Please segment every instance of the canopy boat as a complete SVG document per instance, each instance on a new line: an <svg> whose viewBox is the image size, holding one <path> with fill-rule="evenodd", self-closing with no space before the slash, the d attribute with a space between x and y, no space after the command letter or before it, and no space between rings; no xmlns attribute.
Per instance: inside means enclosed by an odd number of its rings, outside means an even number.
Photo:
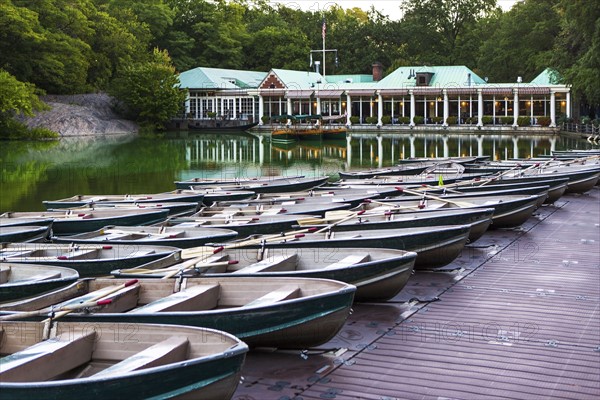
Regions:
<svg viewBox="0 0 600 400"><path fill-rule="evenodd" d="M511 228L519 226L527 220L538 206L540 198L545 198L545 194L541 195L505 196L488 196L462 197L458 199L445 199L439 196L427 195L418 200L414 197L409 196L392 199L385 199L380 202L361 205L358 209L363 210L371 210L375 209L380 212L387 210L412 208L431 209L435 210L443 208L494 208L491 229L498 228Z"/></svg>
<svg viewBox="0 0 600 400"><path fill-rule="evenodd" d="M98 195L78 195L62 199L50 201L43 201L44 206L48 209L71 208L85 206L91 206L99 204L136 204L173 202L184 203L202 203L204 195L201 193L184 193L180 191L174 191L172 192L152 194Z"/></svg>
<svg viewBox="0 0 600 400"><path fill-rule="evenodd" d="M184 228L189 227L201 227L229 229L237 232L239 237L244 237L256 234L276 233L292 229L299 218L317 217L315 215L295 214L257 215L259 216L242 214L238 215L234 214L218 215L201 217L201 216L190 217L172 218L162 224L165 225Z"/></svg>
<svg viewBox="0 0 600 400"><path fill-rule="evenodd" d="M416 269L441 267L451 262L457 257L468 241L470 225L448 225L442 226L395 229L380 229L341 231L315 231L307 229L302 233L293 232L288 234L265 236L259 235L249 238L232 241L221 245L227 248L304 248L315 247L325 249L337 248L341 249L354 248L385 248L417 252L415 264Z"/></svg>
<svg viewBox="0 0 600 400"><path fill-rule="evenodd" d="M247 119L242 119L232 118L228 118L222 118L195 120L189 120L187 125L189 130L217 130L220 132L218 133L231 131L237 133L245 131L250 129L259 124L256 122L251 122Z"/></svg>
<svg viewBox="0 0 600 400"><path fill-rule="evenodd" d="M209 188L217 186L228 185L239 186L249 184L260 184L286 180L304 178L304 175L298 175L294 176L264 176L245 178L238 178L238 177L229 179L225 178L218 179L208 178L196 178L180 181L175 181L176 187L179 189L200 189Z"/></svg>
<svg viewBox="0 0 600 400"><path fill-rule="evenodd" d="M130 268L168 255L180 250L174 247L163 246L119 245L76 245L45 243L0 243L0 259L6 262L62 266L75 269L81 277L107 275L115 268Z"/></svg>
<svg viewBox="0 0 600 400"><path fill-rule="evenodd" d="M65 235L86 232L96 230L108 225L149 225L163 221L167 218L169 211L167 208L145 208L131 209L109 208L103 208L101 209L90 209L22 212L8 212L0 215L0 220L9 218L12 219L24 218L53 219L52 230L54 234L61 234Z"/></svg>
<svg viewBox="0 0 600 400"><path fill-rule="evenodd" d="M55 321L49 330L43 322L3 321L0 325L2 336L0 343L0 392L3 398L15 400L44 399L52 400L79 399L137 399L164 398L230 399L233 395L241 378L241 371L248 348L246 344L232 335L216 330L183 326L121 323L98 323Z"/></svg>
<svg viewBox="0 0 600 400"><path fill-rule="evenodd" d="M279 115L272 119L283 121L290 121L290 125L281 126L272 130L271 135L271 141L275 143L287 143L299 140L330 139L343 139L346 137L347 129L344 125L337 125L323 124L323 121L331 121L338 120L345 117L345 115L326 116L316 115Z"/></svg>
<svg viewBox="0 0 600 400"><path fill-rule="evenodd" d="M230 240L237 236L237 232L229 229L184 226L170 227L164 225L162 226L108 226L96 231L66 236L53 236L52 241L56 243L101 244L111 243L115 244L171 246L181 248L186 248L200 246L210 242Z"/></svg>
<svg viewBox="0 0 600 400"><path fill-rule="evenodd" d="M0 226L0 242L32 242L41 241L50 237L51 225L43 226L38 226L18 225L16 226Z"/></svg>
<svg viewBox="0 0 600 400"><path fill-rule="evenodd" d="M345 209L350 208L350 203L325 202L325 203L289 204L264 204L250 205L242 204L238 206L234 205L225 207L212 206L203 208L199 211L191 216L192 218L199 217L210 217L215 216L226 217L229 215L242 215L247 217L263 215L263 216L272 215L285 214L289 215L294 214L317 214L322 215L327 211Z"/></svg>
<svg viewBox="0 0 600 400"><path fill-rule="evenodd" d="M183 276L190 277L196 276L209 277L254 277L261 280L272 277L297 277L331 279L355 285L357 289L355 301L382 301L392 298L405 286L412 273L417 253L399 250L363 248L343 249L333 248L329 249L317 248L280 249L272 248L261 250L233 248L221 251L208 262L192 264L177 261L171 256L128 270L116 270L111 273L117 277L141 278L148 277L161 278L176 271L175 277Z"/></svg>
<svg viewBox="0 0 600 400"><path fill-rule="evenodd" d="M6 262L0 262L0 303L30 296L55 289L69 284L75 281L79 278L79 274L75 270L63 267L32 264L25 264Z"/></svg>
<svg viewBox="0 0 600 400"><path fill-rule="evenodd" d="M77 321L93 325L103 322L120 322L129 324L152 323L212 328L228 332L243 340L250 346L261 346L303 349L325 343L338 333L348 317L356 290L355 286L332 280L306 278L273 278L266 279L226 277L222 278L148 279L132 280L98 278L80 281L65 288L23 301L0 305L0 312L8 315L0 318L20 318L25 315L23 311L37 310L52 306L56 311L76 305L89 303L89 299L108 304L97 307L81 308L62 317L66 321Z"/></svg>
<svg viewBox="0 0 600 400"><path fill-rule="evenodd" d="M282 179L270 181L259 181L252 183L230 184L215 185L210 187L222 190L237 190L252 191L256 193L264 193L291 192L311 189L319 186L323 184L329 179L326 175L321 177ZM178 187L183 184L181 182L177 182Z"/></svg>
<svg viewBox="0 0 600 400"><path fill-rule="evenodd" d="M393 175L418 175L424 172L429 166L398 166L396 167L392 167L355 171L339 171L338 173L341 179L365 179Z"/></svg>
<svg viewBox="0 0 600 400"><path fill-rule="evenodd" d="M352 211L326 213L324 218L298 218L299 227L322 229L330 225L333 232L343 231L366 230L375 229L427 227L445 225L470 225L469 243L475 242L486 232L492 222L494 208L470 209L461 209L419 210L417 206L414 210L406 209L391 209L379 212L366 213L352 217Z"/></svg>

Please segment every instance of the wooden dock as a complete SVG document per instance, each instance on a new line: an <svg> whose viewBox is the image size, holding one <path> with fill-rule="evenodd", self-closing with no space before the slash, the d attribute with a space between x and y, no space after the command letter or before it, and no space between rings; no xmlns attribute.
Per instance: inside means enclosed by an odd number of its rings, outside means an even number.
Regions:
<svg viewBox="0 0 600 400"><path fill-rule="evenodd" d="M384 400L407 399L486 399L499 398L522 399L596 399L600 394L600 187L596 187L586 194L564 196L555 206L544 206L519 229L490 231L481 239L466 249L456 261L441 272L416 272L399 296L385 303L358 304L342 330L333 340L318 348L298 351L255 350L248 355L243 371L243 380L233 398L237 400L363 399Z"/></svg>

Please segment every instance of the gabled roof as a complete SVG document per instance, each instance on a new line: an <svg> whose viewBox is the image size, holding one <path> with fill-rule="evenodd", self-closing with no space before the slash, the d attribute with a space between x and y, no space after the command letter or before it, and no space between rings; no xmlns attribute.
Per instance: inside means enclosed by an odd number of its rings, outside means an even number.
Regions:
<svg viewBox="0 0 600 400"><path fill-rule="evenodd" d="M305 71L300 71L280 69L272 69L267 75L267 76L272 73L276 75L281 82L285 85L287 89L300 90L313 88L318 82L324 83L325 80L320 73Z"/></svg>
<svg viewBox="0 0 600 400"><path fill-rule="evenodd" d="M179 75L180 82L182 88L195 89L209 88L220 89L226 89L257 88L268 73L262 72L238 70L213 68L199 67L184 72Z"/></svg>
<svg viewBox="0 0 600 400"><path fill-rule="evenodd" d="M559 80L561 78L559 72L551 68L547 68L542 72L535 78L531 82L531 84L538 85L553 85L560 84Z"/></svg>
<svg viewBox="0 0 600 400"><path fill-rule="evenodd" d="M412 67L408 66L406 67L400 67L377 83L379 88L404 88L416 86L416 80L409 77L412 71L416 74L423 72L433 74L429 86L442 88L451 87L461 87L468 86L469 76L470 73L470 85L477 85L487 83L466 66L432 66Z"/></svg>

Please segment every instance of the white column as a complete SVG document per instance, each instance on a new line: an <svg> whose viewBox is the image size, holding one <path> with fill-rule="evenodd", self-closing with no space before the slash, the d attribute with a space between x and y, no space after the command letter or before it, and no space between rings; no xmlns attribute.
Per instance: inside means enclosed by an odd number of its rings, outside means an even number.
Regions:
<svg viewBox="0 0 600 400"><path fill-rule="evenodd" d="M446 127L448 126L447 119L449 116L449 100L448 96L447 91L445 88L443 91L443 102L444 100L443 107L443 126Z"/></svg>
<svg viewBox="0 0 600 400"><path fill-rule="evenodd" d="M259 102L258 119L259 125L263 125L262 117L264 113L264 101L262 96L260 94L259 96Z"/></svg>
<svg viewBox="0 0 600 400"><path fill-rule="evenodd" d="M493 120L493 125L497 124L496 123L496 98L494 94L493 99L493 116L492 114Z"/></svg>
<svg viewBox="0 0 600 400"><path fill-rule="evenodd" d="M531 95L530 98L530 125L534 125L534 114L533 116L534 110L534 104L533 95Z"/></svg>
<svg viewBox="0 0 600 400"><path fill-rule="evenodd" d="M317 105L316 106L316 114L319 115L321 114L321 100L320 98L316 98Z"/></svg>
<svg viewBox="0 0 600 400"><path fill-rule="evenodd" d="M514 116L513 127L518 127L518 123L517 122L519 115L519 104L518 89L514 89L514 95L513 106Z"/></svg>
<svg viewBox="0 0 600 400"><path fill-rule="evenodd" d="M292 102L290 98L288 98L286 102L286 112L287 114L292 115Z"/></svg>
<svg viewBox="0 0 600 400"><path fill-rule="evenodd" d="M556 101L555 92L552 91L550 94L550 117L551 121L549 126L552 127L556 127Z"/></svg>
<svg viewBox="0 0 600 400"><path fill-rule="evenodd" d="M352 115L351 114L351 96L348 94L346 94L346 113L347 115L346 120L346 124L347 126L351 126L351 122L350 119Z"/></svg>
<svg viewBox="0 0 600 400"><path fill-rule="evenodd" d="M570 91L566 93L566 117L569 118L571 117L571 100Z"/></svg>
<svg viewBox="0 0 600 400"><path fill-rule="evenodd" d="M478 127L482 127L483 125L482 116L483 118L483 99L482 90L480 89L477 90L478 98L478 121L477 125Z"/></svg>
<svg viewBox="0 0 600 400"><path fill-rule="evenodd" d="M225 105L225 98L222 97L221 100L221 115L224 116L226 112Z"/></svg>
<svg viewBox="0 0 600 400"><path fill-rule="evenodd" d="M423 101L424 107L424 123L425 125L427 121L428 111L428 105L427 98L428 97L424 96L424 103Z"/></svg>
<svg viewBox="0 0 600 400"><path fill-rule="evenodd" d="M383 108L383 102L381 94L378 94L378 120L377 125L378 127L382 126Z"/></svg>
<svg viewBox="0 0 600 400"><path fill-rule="evenodd" d="M414 127L415 125L414 120L416 108L415 102L415 98L414 94L412 90L409 91L410 97L410 117L409 126Z"/></svg>

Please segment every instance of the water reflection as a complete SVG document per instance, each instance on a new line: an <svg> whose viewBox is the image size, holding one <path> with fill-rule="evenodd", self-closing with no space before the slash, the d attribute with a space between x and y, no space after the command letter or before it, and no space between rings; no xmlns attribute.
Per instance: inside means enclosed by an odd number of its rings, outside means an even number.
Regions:
<svg viewBox="0 0 600 400"><path fill-rule="evenodd" d="M353 134L344 140L328 141L304 141L287 145L273 144L269 139L245 134L226 134L219 132L188 135L181 133L166 137L141 138L137 137L74 138L51 142L4 142L0 148L0 212L13 211L42 210L42 200L65 198L77 194L108 194L155 193L174 189L174 181L196 177L213 178L228 178L276 175L335 176L339 170L356 170L394 165L401 158L420 156L434 157L439 156L492 155L495 160L550 153L551 149L588 148L589 144L583 140L566 137L490 135L481 136L424 134Z"/></svg>

